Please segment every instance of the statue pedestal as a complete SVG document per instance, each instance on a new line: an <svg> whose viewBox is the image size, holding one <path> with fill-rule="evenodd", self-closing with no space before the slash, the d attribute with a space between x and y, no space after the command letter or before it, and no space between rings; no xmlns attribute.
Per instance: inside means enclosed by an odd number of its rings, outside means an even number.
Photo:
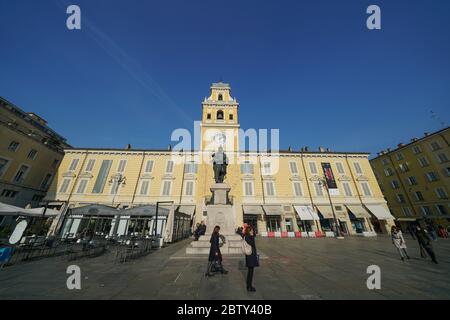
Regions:
<svg viewBox="0 0 450 320"><path fill-rule="evenodd" d="M212 198L212 204L207 205L206 209L207 211L206 225L207 227L205 236L200 237L199 241L193 241L190 246L186 250L186 254L208 254L210 246L209 240L214 228L216 225L220 226L220 232L226 239L226 243L221 248L221 252L223 255L234 254L242 254L241 249L241 237L235 233L236 223L236 212L230 202L228 195L231 187L224 183L216 183L211 186Z"/></svg>
<svg viewBox="0 0 450 320"><path fill-rule="evenodd" d="M213 205L226 205L230 204L228 197L229 192L231 188L225 183L216 183L211 186L210 190L213 194L212 199Z"/></svg>

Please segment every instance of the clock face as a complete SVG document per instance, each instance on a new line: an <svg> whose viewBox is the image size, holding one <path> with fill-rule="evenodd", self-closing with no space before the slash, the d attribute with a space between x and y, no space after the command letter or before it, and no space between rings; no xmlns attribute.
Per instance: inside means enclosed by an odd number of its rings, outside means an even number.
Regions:
<svg viewBox="0 0 450 320"><path fill-rule="evenodd" d="M222 133L217 133L214 137L215 144L216 143L220 145L224 145L226 141L226 136Z"/></svg>

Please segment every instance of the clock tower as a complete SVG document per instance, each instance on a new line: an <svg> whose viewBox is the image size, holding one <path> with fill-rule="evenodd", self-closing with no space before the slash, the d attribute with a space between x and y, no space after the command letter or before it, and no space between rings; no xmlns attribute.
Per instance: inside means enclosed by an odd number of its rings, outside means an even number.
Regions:
<svg viewBox="0 0 450 320"><path fill-rule="evenodd" d="M235 98L231 98L231 89L229 84L221 82L213 83L210 89L210 96L204 99L202 106L201 138L200 151L217 151L221 145L225 152L234 152L239 150L239 140L238 133L240 127L238 121L238 103Z"/></svg>

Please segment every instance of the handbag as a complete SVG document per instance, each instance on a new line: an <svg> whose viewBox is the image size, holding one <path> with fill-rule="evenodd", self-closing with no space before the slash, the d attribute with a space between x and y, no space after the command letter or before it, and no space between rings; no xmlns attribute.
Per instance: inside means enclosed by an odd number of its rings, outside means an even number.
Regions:
<svg viewBox="0 0 450 320"><path fill-rule="evenodd" d="M242 248L242 252L246 255L247 255L247 256L252 254L252 247L244 240L246 239L242 239L241 248Z"/></svg>

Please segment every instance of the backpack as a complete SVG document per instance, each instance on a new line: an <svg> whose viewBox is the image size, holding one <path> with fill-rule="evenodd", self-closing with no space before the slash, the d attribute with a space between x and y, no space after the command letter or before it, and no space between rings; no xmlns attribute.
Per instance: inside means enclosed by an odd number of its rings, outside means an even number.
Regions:
<svg viewBox="0 0 450 320"><path fill-rule="evenodd" d="M242 239L241 247L242 251L246 256L247 254L247 256L252 254L252 247L244 240L246 239Z"/></svg>

